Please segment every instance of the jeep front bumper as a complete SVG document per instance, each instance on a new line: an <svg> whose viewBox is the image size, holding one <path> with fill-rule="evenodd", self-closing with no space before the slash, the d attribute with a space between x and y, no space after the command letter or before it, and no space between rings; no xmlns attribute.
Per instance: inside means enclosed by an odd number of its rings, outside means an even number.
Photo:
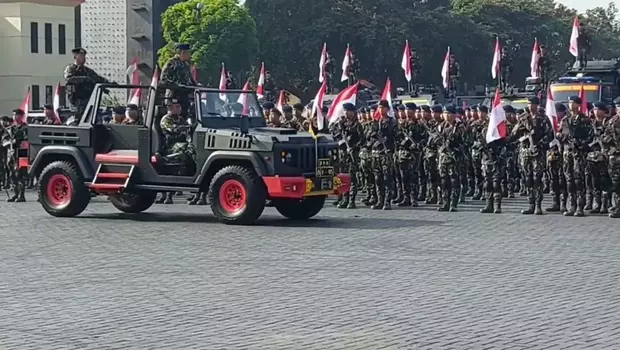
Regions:
<svg viewBox="0 0 620 350"><path fill-rule="evenodd" d="M350 174L342 173L330 178L320 178L316 177L308 178L302 176L296 177L290 177L268 176L262 178L265 184L270 198L280 198L301 199L305 197L318 196L322 196L334 194L343 194L350 191L351 179Z"/></svg>

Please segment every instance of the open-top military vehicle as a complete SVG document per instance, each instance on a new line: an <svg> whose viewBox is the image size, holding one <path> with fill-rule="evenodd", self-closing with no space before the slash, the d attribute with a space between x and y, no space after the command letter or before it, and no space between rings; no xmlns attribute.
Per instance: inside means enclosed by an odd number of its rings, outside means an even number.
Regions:
<svg viewBox="0 0 620 350"><path fill-rule="evenodd" d="M83 212L89 203L92 194L108 196L111 203L119 210L128 213L137 213L147 210L154 202L158 192L168 191L209 192L212 211L220 221L230 224L251 224L262 214L267 199L271 200L276 209L284 216L291 219L308 219L320 212L328 194L349 191L350 176L337 173L337 144L330 137L321 135L314 139L310 134L288 129L266 127L256 96L250 91L223 91L199 87L184 87L190 96L192 124L190 134L197 153L196 162L181 154L169 154L163 145L164 137L160 128L160 120L168 112L163 97L163 87L100 84L96 86L85 112L74 126L31 125L28 130L30 174L38 178L40 203L49 214L59 217L73 217ZM103 94L117 89L141 89L149 91L144 108L144 125L103 124L101 116Z"/></svg>

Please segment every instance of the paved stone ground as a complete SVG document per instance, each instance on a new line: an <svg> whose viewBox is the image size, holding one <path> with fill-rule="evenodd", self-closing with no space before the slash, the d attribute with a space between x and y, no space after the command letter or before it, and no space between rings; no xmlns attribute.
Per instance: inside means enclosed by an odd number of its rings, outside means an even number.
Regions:
<svg viewBox="0 0 620 350"><path fill-rule="evenodd" d="M428 349L620 349L620 222L601 216L566 218L556 215L522 217L517 211L525 206L522 199L507 201L504 215L478 214L481 203L464 205L459 213L438 213L431 207L387 212L362 209L351 211L328 208L308 225L284 221L270 208L257 227L229 227L215 222L207 207L155 206L148 213L135 216L117 213L104 199L98 199L80 218L60 219L49 216L34 202L0 206L0 349Z"/></svg>

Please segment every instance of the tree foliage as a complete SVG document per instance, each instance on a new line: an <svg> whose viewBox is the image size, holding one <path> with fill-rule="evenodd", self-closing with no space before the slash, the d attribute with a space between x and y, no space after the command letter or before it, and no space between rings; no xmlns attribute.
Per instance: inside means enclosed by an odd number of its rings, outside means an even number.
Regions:
<svg viewBox="0 0 620 350"><path fill-rule="evenodd" d="M162 15L162 27L163 35L167 45L159 50L159 63L161 67L174 53L176 43L189 43L192 47L192 59L201 73L199 78L203 83L212 84L219 80L219 73L221 62L225 62L227 69L233 71L245 70L249 67L256 64L256 58L259 48L256 25L254 20L245 7L239 6L237 0L190 0L170 6ZM200 10L198 4L204 5Z"/></svg>
<svg viewBox="0 0 620 350"><path fill-rule="evenodd" d="M236 46L218 46L225 54L216 50L196 51L194 57L203 67L213 65L208 73L217 76L220 59L246 72L255 72L263 60L279 86L291 89L309 88L308 95L312 96L318 87L318 62L322 44L326 42L329 50L336 60L337 72L348 42L359 59L361 66L360 76L381 85L389 75L396 85L405 86L400 63L403 46L406 38L417 51L422 68L419 82L439 85L441 66L448 45L461 63L463 80L471 86L491 83L490 70L495 36L499 36L504 46L514 51L514 82L520 84L529 73L529 65L534 39L546 45L554 60L554 71L561 73L567 64L575 61L568 51L572 21L577 12L551 0L326 0L301 1L281 0L245 0L243 16L227 13L220 16L209 14L210 23L226 21L222 18L242 17L238 40ZM597 8L587 11L583 19L592 35L592 57L609 58L620 56L620 28L616 7L612 3L606 8ZM193 8L198 0L190 0L186 3L173 6L163 28L168 31L167 40L199 36L188 30ZM238 7L227 0L200 0L217 10L225 4L232 10ZM202 25L200 29L209 28L211 35L220 31L220 26ZM260 50L256 51L256 38L260 44ZM240 44L246 41L252 41L247 47ZM245 16L248 12L254 21Z"/></svg>

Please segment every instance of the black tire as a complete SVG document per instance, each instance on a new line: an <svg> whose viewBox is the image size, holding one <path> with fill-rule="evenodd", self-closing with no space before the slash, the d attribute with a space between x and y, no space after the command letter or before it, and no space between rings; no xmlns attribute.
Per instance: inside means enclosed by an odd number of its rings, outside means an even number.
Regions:
<svg viewBox="0 0 620 350"><path fill-rule="evenodd" d="M155 201L157 196L157 192L151 191L146 191L138 193L126 193L111 195L108 197L113 206L119 210L126 213L140 213L149 209L153 205Z"/></svg>
<svg viewBox="0 0 620 350"><path fill-rule="evenodd" d="M273 203L277 211L286 218L293 220L306 220L315 216L323 209L327 196L314 196L312 197L307 197L301 200L293 199L274 199Z"/></svg>
<svg viewBox="0 0 620 350"><path fill-rule="evenodd" d="M253 224L260 216L265 208L266 194L266 190L262 179L251 169L235 165L222 168L214 175L209 188L209 194L212 212L220 221L226 224L246 225ZM240 197L237 210L231 210L231 206L222 198L220 191L225 191L227 186L232 184L239 188L243 194Z"/></svg>
<svg viewBox="0 0 620 350"><path fill-rule="evenodd" d="M56 161L47 165L42 171L39 177L38 193L41 204L46 212L55 217L73 217L78 215L83 212L89 203L91 196L88 187L85 185L83 177L75 164L65 161ZM56 191L56 185L66 189L64 198L57 194L64 191Z"/></svg>

